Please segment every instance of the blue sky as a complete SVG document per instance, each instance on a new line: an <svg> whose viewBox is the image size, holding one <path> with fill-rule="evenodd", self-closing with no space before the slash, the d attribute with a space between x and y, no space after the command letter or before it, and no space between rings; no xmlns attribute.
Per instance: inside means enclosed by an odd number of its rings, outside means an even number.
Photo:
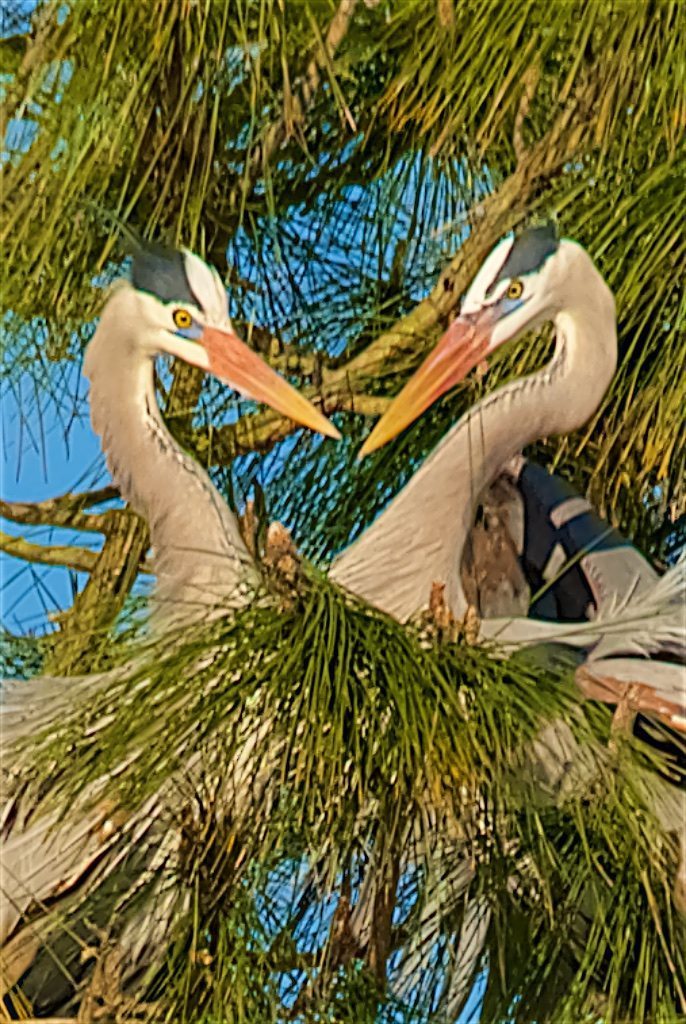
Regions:
<svg viewBox="0 0 686 1024"><path fill-rule="evenodd" d="M9 501L39 501L52 498L68 491L80 491L107 481L99 444L86 417L81 413L70 423L67 431L48 407L46 417L35 411L26 415L22 395L5 388L2 399L2 461L0 466L2 498ZM46 612L70 606L73 600L71 574L63 569L43 566L28 567L25 562L2 554L0 558L0 572L2 576L2 623L13 632L31 632L46 626ZM82 546L99 546L98 535L77 534L73 531L22 527L3 520L2 529L7 533L20 535L36 543L71 543L76 541ZM81 394L86 392L86 382L81 378Z"/></svg>

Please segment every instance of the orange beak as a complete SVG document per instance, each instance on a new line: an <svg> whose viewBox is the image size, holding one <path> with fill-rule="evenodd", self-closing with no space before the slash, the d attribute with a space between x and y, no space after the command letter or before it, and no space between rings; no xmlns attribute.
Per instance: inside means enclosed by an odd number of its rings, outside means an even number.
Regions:
<svg viewBox="0 0 686 1024"><path fill-rule="evenodd" d="M461 316L454 320L435 348L398 395L375 426L358 453L358 458L362 458L387 443L415 420L441 396L466 377L469 372L486 357L494 322L494 313L488 309L480 313L476 319Z"/></svg>
<svg viewBox="0 0 686 1024"><path fill-rule="evenodd" d="M307 399L295 389L247 346L240 338L229 332L208 326L203 329L201 342L207 353L210 372L227 383L245 397L264 403L296 422L335 439L339 439L341 435L334 425Z"/></svg>

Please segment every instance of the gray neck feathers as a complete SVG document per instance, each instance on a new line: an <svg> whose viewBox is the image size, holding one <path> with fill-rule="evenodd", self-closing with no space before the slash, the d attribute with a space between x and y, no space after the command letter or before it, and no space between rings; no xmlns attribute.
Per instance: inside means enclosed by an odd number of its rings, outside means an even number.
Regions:
<svg viewBox="0 0 686 1024"><path fill-rule="evenodd" d="M147 518L150 527L157 584L155 590L156 620L176 624L208 615L210 609L224 610L244 603L257 584L257 573L240 535L237 522L205 471L176 444L163 422L155 397L152 358L144 354L132 339L127 338L108 307L86 354L85 371L91 382L90 400L92 427L100 437L111 475L133 507Z"/></svg>
<svg viewBox="0 0 686 1024"><path fill-rule="evenodd" d="M468 608L459 577L462 554L480 495L509 460L529 444L542 437L568 432L584 424L597 409L614 374L616 363L616 332L613 302L600 301L590 311L563 311L556 316L556 350L553 360L542 371L502 387L470 410L451 430L373 525L335 561L330 574L337 582L403 622L428 604L433 583L445 583L445 598L455 617L462 618Z"/></svg>

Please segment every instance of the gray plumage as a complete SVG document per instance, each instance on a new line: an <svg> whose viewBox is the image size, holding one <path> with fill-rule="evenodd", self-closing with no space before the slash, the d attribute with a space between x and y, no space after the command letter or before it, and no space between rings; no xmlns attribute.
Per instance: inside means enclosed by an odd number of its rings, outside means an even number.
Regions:
<svg viewBox="0 0 686 1024"><path fill-rule="evenodd" d="M155 392L154 361L159 354L169 354L213 373L211 355L224 338L237 359L236 379L254 391L263 386L276 406L314 428L336 434L321 414L255 356L240 347L228 315L227 296L217 272L193 254L150 250L138 253L133 262L132 282L120 281L112 288L84 361L84 373L89 379L92 428L100 437L108 467L123 496L149 522L156 582L153 597L152 631L172 645L188 626L237 610L257 595L261 576L241 537L237 520L205 471L173 439L162 419ZM94 862L114 868L106 853L121 829L108 820L107 779L99 779L62 821L50 814L35 818L11 769L2 773L0 792L7 835L2 848L2 902L0 908L0 943L11 935L28 907L50 900L62 890L67 877L72 885L88 876ZM0 709L3 742L8 745L48 727L50 723L141 667L130 665L78 679L41 678L3 684ZM175 779L169 785L135 813L125 827L151 850L150 871L162 855L171 864L178 853L178 835L163 818L181 799ZM241 793L269 769L269 761L257 765L254 749L270 725L247 711L244 719L245 743L231 773L235 814L240 812ZM180 304L210 337L207 347L177 332L173 313ZM162 937L174 904L166 893L159 932ZM229 359L221 361L222 374L234 375ZM195 762L185 765L190 777L197 769ZM135 935L131 935L133 955L138 948ZM147 935L151 921L140 925Z"/></svg>
<svg viewBox="0 0 686 1024"><path fill-rule="evenodd" d="M553 249L548 229L537 229L509 247L507 260L523 244L522 261L535 264L543 257L543 270L532 278L530 299L510 316L501 318L508 338L551 318L556 328L555 352L550 363L537 373L508 383L476 404L451 429L402 490L363 535L336 559L330 574L333 579L404 622L427 606L433 583L445 584L445 600L456 619L463 619L469 606L460 570L477 503L500 472L518 458L523 448L540 438L571 432L586 423L598 408L613 378L618 357L614 298L586 252L577 244L564 240ZM609 603L630 593L635 600L656 585L657 573L632 545L609 547L602 544L580 555L580 563L589 580L598 612ZM559 624L506 618L484 624L483 636L506 635L513 643L534 633L536 642L559 633ZM488 299L488 283L504 262L500 246L491 255L464 300L470 314ZM516 326L507 329L509 318Z"/></svg>
<svg viewBox="0 0 686 1024"><path fill-rule="evenodd" d="M508 384L482 400L462 417L369 529L334 562L331 575L336 581L404 622L427 606L434 583L443 584L448 607L458 621L466 616L469 605L460 569L479 500L505 466L515 487L525 466L521 449L539 438L570 432L585 424L598 408L614 375L618 355L614 298L587 254L573 242L558 242L548 229L535 229L508 246L502 242L487 260L465 298L466 316L471 322L489 302L497 285L531 274L524 302L502 317L502 341L551 319L556 327L554 359L540 372ZM586 548L567 551L579 564L592 599L595 622L554 622L522 618L519 580L499 582L494 590L501 609L503 593L514 601L514 614L480 621L480 639L503 653L542 643L573 644L586 652L586 661L577 674L581 688L593 698L616 704L629 691L647 714L655 713L675 729L686 729L686 677L682 665L652 662L645 657L654 652L684 653L683 611L686 597L686 558L660 580L645 558L630 544L604 542L602 524L595 523ZM596 768L565 722L557 720L542 730L529 752L533 773L560 797ZM451 1017L459 1013L481 959L490 921L489 904L466 893L463 927L455 937L456 959L437 1009ZM684 832L683 798L677 789L644 772L647 799L665 832ZM589 512L588 502L570 494L556 507L548 501L550 534ZM526 554L526 529L519 500L509 505L507 518L521 536L509 536L511 550ZM414 983L417 958L410 953L396 982L401 992ZM431 935L431 921L440 919L439 908L430 893L423 911ZM427 940L420 946L428 957L433 945Z"/></svg>
<svg viewBox="0 0 686 1024"><path fill-rule="evenodd" d="M175 302L181 304L186 303L203 309L202 300L197 297L190 284L186 271L184 256L183 252L147 244L136 249L133 257L131 272L131 281L134 289L152 294L164 303Z"/></svg>
<svg viewBox="0 0 686 1024"><path fill-rule="evenodd" d="M524 231L516 238L502 266L486 291L486 296L491 293L497 283L507 279L516 279L540 269L547 258L557 252L559 242L553 225L545 225Z"/></svg>

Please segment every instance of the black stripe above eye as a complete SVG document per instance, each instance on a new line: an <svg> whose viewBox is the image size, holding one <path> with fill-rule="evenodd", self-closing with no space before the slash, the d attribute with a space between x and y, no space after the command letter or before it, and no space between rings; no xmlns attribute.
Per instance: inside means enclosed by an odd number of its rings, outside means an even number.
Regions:
<svg viewBox="0 0 686 1024"><path fill-rule="evenodd" d="M552 224L528 229L516 238L503 265L486 292L487 296L501 280L516 278L539 269L548 257L556 252L559 244L555 228Z"/></svg>
<svg viewBox="0 0 686 1024"><path fill-rule="evenodd" d="M165 302L191 303L202 310L202 305L190 286L186 273L183 253L177 250L169 249L156 245L147 245L138 249L133 256L131 279L136 289L150 293Z"/></svg>

